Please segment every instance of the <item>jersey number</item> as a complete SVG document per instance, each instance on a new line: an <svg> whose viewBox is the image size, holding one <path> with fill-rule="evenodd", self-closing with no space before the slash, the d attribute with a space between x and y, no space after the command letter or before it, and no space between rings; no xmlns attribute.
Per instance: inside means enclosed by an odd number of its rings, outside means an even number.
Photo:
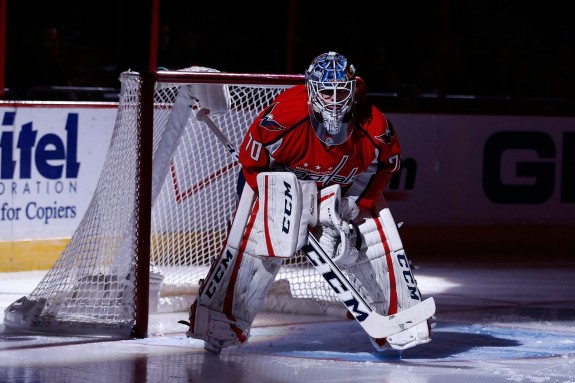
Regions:
<svg viewBox="0 0 575 383"><path fill-rule="evenodd" d="M250 133L248 142L245 149L249 153L251 158L256 162L259 158L261 152L262 146L262 144L254 140L251 134Z"/></svg>

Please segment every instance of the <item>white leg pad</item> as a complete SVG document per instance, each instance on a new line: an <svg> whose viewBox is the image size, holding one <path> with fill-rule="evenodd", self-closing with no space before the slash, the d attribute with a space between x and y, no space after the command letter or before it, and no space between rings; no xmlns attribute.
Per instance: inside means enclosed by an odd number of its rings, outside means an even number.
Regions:
<svg viewBox="0 0 575 383"><path fill-rule="evenodd" d="M256 230L252 230L258 214L258 204L256 201L245 225L237 225L234 221L226 247L220 256L212 265L195 301L190 310L190 329L188 336L205 340L215 349L243 343L248 340L251 325L259 309L263 303L283 262L282 258L261 257L253 254L255 241L251 237L257 235ZM244 230L243 235L239 235L233 231ZM245 198L242 194L241 205ZM235 220L241 219L237 214ZM247 201L252 202L251 196ZM232 241L235 237L239 241Z"/></svg>
<svg viewBox="0 0 575 383"><path fill-rule="evenodd" d="M378 313L382 315L388 315L399 312L421 302L422 298L415 279L412 272L410 263L406 255L394 220L382 196L374 212L363 210L355 221L358 225L362 242L357 263L344 269L351 274L350 278L356 287L362 291ZM414 327L401 332L387 339L371 339L376 349L381 350L393 349L400 350L431 341L428 323L426 321Z"/></svg>
<svg viewBox="0 0 575 383"><path fill-rule="evenodd" d="M211 289L205 289L201 291L191 309L189 336L205 340L211 344L220 348L243 343L248 340L251 326L256 315L264 301L269 291L282 263L282 259L262 258L245 253L236 253L236 264L220 276L218 284L213 284Z"/></svg>

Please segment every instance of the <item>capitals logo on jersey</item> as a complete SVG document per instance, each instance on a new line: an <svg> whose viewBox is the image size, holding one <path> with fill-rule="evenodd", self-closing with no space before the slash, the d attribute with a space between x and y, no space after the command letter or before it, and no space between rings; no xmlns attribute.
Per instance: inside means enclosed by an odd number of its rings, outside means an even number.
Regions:
<svg viewBox="0 0 575 383"><path fill-rule="evenodd" d="M389 145L391 143L392 137L394 137L393 127L389 121L387 121L388 125L385 130L383 134L373 137L378 140L380 140L379 141Z"/></svg>
<svg viewBox="0 0 575 383"><path fill-rule="evenodd" d="M278 123L274 118L273 112L278 103L274 102L267 108L262 117L260 121L259 126L269 131L278 131L285 130L285 126Z"/></svg>

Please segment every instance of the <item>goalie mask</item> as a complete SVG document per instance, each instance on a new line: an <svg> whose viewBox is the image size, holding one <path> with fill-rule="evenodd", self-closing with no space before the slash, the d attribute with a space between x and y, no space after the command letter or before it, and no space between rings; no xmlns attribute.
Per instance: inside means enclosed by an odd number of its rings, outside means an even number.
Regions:
<svg viewBox="0 0 575 383"><path fill-rule="evenodd" d="M352 129L349 124L352 117L355 87L355 69L344 56L335 52L329 52L316 57L304 74L307 89L309 113L314 130L322 142L331 145L337 145L347 141Z"/></svg>

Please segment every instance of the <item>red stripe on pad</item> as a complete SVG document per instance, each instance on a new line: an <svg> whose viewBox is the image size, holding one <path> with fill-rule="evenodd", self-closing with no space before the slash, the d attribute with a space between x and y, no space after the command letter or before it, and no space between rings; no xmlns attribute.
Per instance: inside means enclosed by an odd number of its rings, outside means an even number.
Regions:
<svg viewBox="0 0 575 383"><path fill-rule="evenodd" d="M269 198L268 191L269 193L268 184L268 176L265 176L265 180L264 184L266 197L264 207L264 218L263 216L264 224L264 231L266 246L268 252L267 256L274 257L275 255L272 244L268 224L268 215L267 217L268 209L268 202Z"/></svg>
<svg viewBox="0 0 575 383"><path fill-rule="evenodd" d="M396 283L395 275L393 266L393 262L391 258L391 253L385 233L378 213L372 210L370 212L375 222L384 248L387 266L388 266L389 277L390 287L390 296L389 309L387 315L391 315L397 313L398 307L398 303Z"/></svg>
<svg viewBox="0 0 575 383"><path fill-rule="evenodd" d="M223 311L230 319L235 320L232 314L233 303L233 299L235 287L237 281L237 277L242 260L253 225L259 209L259 200L256 199L254 206L253 211L250 217L244 234L242 238L241 244L237 254L229 285L227 289L223 307Z"/></svg>

